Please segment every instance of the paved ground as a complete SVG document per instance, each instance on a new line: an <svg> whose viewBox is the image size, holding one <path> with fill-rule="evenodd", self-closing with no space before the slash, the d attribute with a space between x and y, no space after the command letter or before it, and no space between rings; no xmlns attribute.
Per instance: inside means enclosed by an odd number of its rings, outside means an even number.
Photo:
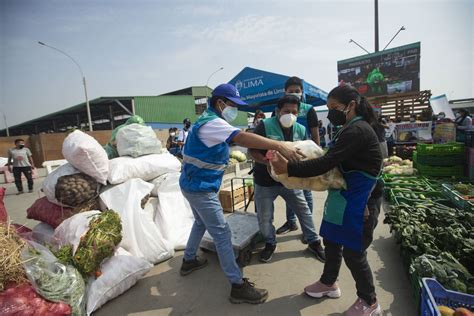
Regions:
<svg viewBox="0 0 474 316"><path fill-rule="evenodd" d="M303 294L303 288L318 279L323 269L323 264L313 258L300 241L301 230L278 237L278 249L271 262L264 264L259 262L255 253L250 265L244 268L244 274L259 286L269 289L269 300L263 305L233 305L228 300L230 286L220 269L216 255L211 253L203 254L211 261L207 267L186 277L181 277L178 272L182 260L183 252L178 250L174 258L157 265L134 287L99 310L95 315L247 315L341 315L355 300L355 285L350 273L343 263L338 283L342 290L342 297L338 299L313 299ZM369 250L369 259L374 275L379 302L384 310L383 315L406 316L416 315L416 307L412 299L413 295L408 278L403 270L397 247L389 232L387 225L379 224L376 230L374 241ZM26 219L26 210L40 194L34 193L16 196L14 185L7 184L6 206L12 221L32 227L38 222ZM314 219L317 226L320 224L322 207L324 203L325 193L314 193L315 204ZM280 226L284 221L284 202L279 198L276 203L275 225ZM34 186L38 188L43 179L37 179ZM378 220L382 221L383 213Z"/></svg>

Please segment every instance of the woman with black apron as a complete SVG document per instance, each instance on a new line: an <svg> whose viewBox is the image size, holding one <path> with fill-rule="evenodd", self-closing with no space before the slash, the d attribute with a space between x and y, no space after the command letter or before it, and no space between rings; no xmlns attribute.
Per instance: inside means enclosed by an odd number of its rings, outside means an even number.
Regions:
<svg viewBox="0 0 474 316"><path fill-rule="evenodd" d="M373 110L365 98L360 96L357 90L348 85L342 85L333 89L328 96L328 118L334 126L344 126L337 132L333 145L323 157L296 163L289 163L280 155L271 163L277 174L286 173L290 176L303 178L321 175L338 166L342 172L347 185L347 190L329 190L324 209L324 214L320 234L324 239L326 259L323 273L319 281L306 287L304 292L312 297L320 298L326 296L334 298L340 297L341 292L336 282L343 257L356 283L358 300L345 312L347 316L364 315L374 316L382 313L376 297L372 273L368 263L366 250L370 244L373 231L375 225L370 224L370 214L367 203L381 170L382 162L382 155L377 136L371 126L376 120Z"/></svg>

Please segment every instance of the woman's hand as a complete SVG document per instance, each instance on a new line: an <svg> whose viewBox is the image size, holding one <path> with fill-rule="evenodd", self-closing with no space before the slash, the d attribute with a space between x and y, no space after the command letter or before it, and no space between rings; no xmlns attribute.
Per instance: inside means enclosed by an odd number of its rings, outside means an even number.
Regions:
<svg viewBox="0 0 474 316"><path fill-rule="evenodd" d="M274 171L277 175L288 173L288 161L284 156L277 152L275 152L273 157L274 158L270 160L270 164Z"/></svg>
<svg viewBox="0 0 474 316"><path fill-rule="evenodd" d="M300 149L296 148L292 145L289 143L281 142L278 152L291 162L297 162L301 160L301 158L306 158L306 156L302 153Z"/></svg>

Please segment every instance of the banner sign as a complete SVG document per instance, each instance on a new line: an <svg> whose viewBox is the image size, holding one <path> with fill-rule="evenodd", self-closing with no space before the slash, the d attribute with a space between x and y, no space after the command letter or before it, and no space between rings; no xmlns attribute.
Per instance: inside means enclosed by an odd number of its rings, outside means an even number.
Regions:
<svg viewBox="0 0 474 316"><path fill-rule="evenodd" d="M418 122L412 123L408 122L400 123L396 124L395 134L396 138L395 143L407 143L428 142L432 142L432 124L431 120L426 122Z"/></svg>
<svg viewBox="0 0 474 316"><path fill-rule="evenodd" d="M361 56L339 61L337 66L339 83L348 83L357 88L360 94L367 96L377 96L420 91L420 42L415 43Z"/></svg>

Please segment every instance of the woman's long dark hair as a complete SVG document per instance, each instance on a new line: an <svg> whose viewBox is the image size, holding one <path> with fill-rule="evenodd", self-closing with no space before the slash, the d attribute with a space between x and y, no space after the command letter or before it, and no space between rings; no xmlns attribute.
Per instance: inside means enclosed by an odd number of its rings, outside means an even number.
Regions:
<svg viewBox="0 0 474 316"><path fill-rule="evenodd" d="M355 110L357 115L360 116L371 125L373 126L377 123L377 119L371 105L365 97L360 95L358 91L353 87L351 85L343 84L331 90L327 98L332 98L347 106L353 99L356 103L356 107Z"/></svg>

